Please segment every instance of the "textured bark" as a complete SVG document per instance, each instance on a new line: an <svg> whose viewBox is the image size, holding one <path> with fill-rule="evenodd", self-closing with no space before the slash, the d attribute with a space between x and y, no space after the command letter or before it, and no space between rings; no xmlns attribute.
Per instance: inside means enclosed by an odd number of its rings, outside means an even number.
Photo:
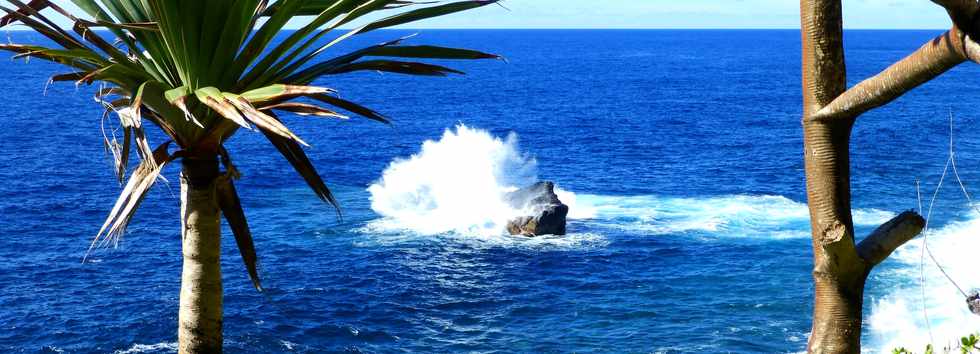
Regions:
<svg viewBox="0 0 980 354"><path fill-rule="evenodd" d="M939 75L970 57L970 41L955 28L879 74L847 91L843 46L841 0L801 0L804 153L807 195L811 221L814 262L813 274L815 287L813 323L807 349L810 353L860 353L864 286L871 269L886 258L897 248L918 234L924 225L924 220L912 211L904 213L880 227L856 246L851 211L849 149L850 134L856 117L866 111L885 104L917 86Z"/></svg>
<svg viewBox="0 0 980 354"><path fill-rule="evenodd" d="M889 221L882 225L858 244L857 249L859 256L872 266L876 265L885 260L896 249L919 234L925 226L926 220L914 212L908 211L902 213Z"/></svg>
<svg viewBox="0 0 980 354"><path fill-rule="evenodd" d="M813 325L807 349L812 353L860 353L861 319L863 288L868 269L855 250L850 203L849 172L849 142L854 116L832 121L819 121L811 119L814 114L846 90L841 5L839 0L801 0L802 48L802 67L804 102L804 149L807 191L813 239L815 291Z"/></svg>
<svg viewBox="0 0 980 354"><path fill-rule="evenodd" d="M862 327L863 292L866 274L862 274L858 279L844 280L837 279L833 276L826 276L815 273L815 308L813 326L807 349L809 353L860 353L860 339Z"/></svg>
<svg viewBox="0 0 980 354"><path fill-rule="evenodd" d="M815 287L813 325L808 347L810 353L860 353L861 314L864 282L870 268L858 255L855 249L850 207L849 176L849 138L851 121L830 124L815 122L805 124L805 161L808 203L810 209L814 259L813 275Z"/></svg>
<svg viewBox="0 0 980 354"><path fill-rule="evenodd" d="M222 349L222 284L220 264L220 210L217 202L214 184L219 174L217 159L194 159L184 158L181 179L182 239L183 265L180 298L179 323L179 352L183 354L210 353L220 353Z"/></svg>

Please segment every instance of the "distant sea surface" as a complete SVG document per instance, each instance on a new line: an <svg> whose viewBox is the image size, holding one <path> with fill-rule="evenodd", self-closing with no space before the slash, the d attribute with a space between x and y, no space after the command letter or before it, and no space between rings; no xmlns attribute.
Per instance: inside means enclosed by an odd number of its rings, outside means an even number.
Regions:
<svg viewBox="0 0 980 354"><path fill-rule="evenodd" d="M286 115L285 122L313 146L307 153L343 205L344 219L318 200L260 133L241 131L227 147L243 176L238 186L255 238L265 293L252 289L228 229L224 233L225 345L229 353L319 352L738 352L798 352L805 349L812 309L811 252L802 163L799 32L793 31L423 30L408 42L472 48L503 55L508 61L444 63L467 72L465 76L427 79L371 72L324 78L316 82L394 118L392 127L355 117L344 121ZM41 61L2 60L0 68L0 350L16 353L174 353L181 262L176 167L169 168L142 206L118 248L95 250L84 264L81 259L120 191L103 145L102 110L92 99L93 87L45 83L51 75L69 71ZM976 112L978 67L966 64L881 109L862 116L856 126L851 149L856 230L862 236L898 212L918 207L915 181L919 179L927 206L948 158L950 113L954 118L958 171L969 191L980 194L980 131ZM939 345L980 328L980 318L969 315L961 296L928 259L922 269L926 292L920 290L921 237L900 250L870 276L866 300L864 347L874 353L902 345L920 350L931 337ZM980 286L976 271L980 224L949 174L932 213L929 249L964 289ZM495 209L494 193L536 180L554 180L572 207L568 236L525 239L502 235L499 222L508 211ZM852 85L913 51L941 31L848 31L845 36L849 80ZM366 35L334 50L333 54L415 33L411 31L383 31ZM41 43L36 33L5 33L15 43ZM162 143L163 134L151 130L150 142ZM110 115L106 129L118 124Z"/></svg>

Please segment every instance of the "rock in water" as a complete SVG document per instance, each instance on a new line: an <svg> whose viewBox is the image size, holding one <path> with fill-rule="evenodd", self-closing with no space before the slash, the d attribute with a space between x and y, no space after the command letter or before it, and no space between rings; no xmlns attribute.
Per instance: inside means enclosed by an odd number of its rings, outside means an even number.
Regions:
<svg viewBox="0 0 980 354"><path fill-rule="evenodd" d="M539 182L530 186L507 194L506 199L512 207L526 211L528 215L519 217L509 221L507 227L510 234L515 235L533 236L550 234L557 235L566 235L566 218L569 210L568 206L562 203L554 191L554 182Z"/></svg>

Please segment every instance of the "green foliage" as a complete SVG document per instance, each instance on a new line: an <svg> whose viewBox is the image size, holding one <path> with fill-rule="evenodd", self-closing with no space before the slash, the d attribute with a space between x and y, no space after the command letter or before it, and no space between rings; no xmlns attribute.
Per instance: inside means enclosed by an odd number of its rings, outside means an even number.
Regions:
<svg viewBox="0 0 980 354"><path fill-rule="evenodd" d="M972 334L968 336L962 337L957 345L944 347L942 353L949 354L956 352L963 354L980 353L980 334ZM903 347L893 349L892 354L913 354L916 353ZM934 354L936 353L932 344L929 344L925 349L924 354Z"/></svg>
<svg viewBox="0 0 980 354"><path fill-rule="evenodd" d="M266 122L272 110L265 107L307 95L280 96L276 102L243 102L250 107L240 108L229 98L277 85L305 86L322 77L363 70L392 72L412 75L441 76L459 72L442 66L401 60L405 58L430 59L484 59L498 56L470 50L429 46L400 46L400 39L325 60L319 59L331 47L355 35L492 4L498 0L469 0L426 6L432 1L374 0L281 0L272 2L260 0L72 0L85 14L69 13L51 1L37 0L27 4L19 0L6 0L13 8L0 6L0 10L7 13L0 23L20 22L57 43L59 48L12 44L0 45L0 50L14 51L20 57L32 57L56 62L74 69L70 76L58 75L62 79L76 78L79 83L102 82L119 89L101 97L116 96L130 100L106 100L108 108L119 109L130 105L139 87L147 85L157 88L145 93L142 103L132 109L152 111L145 118L158 125L180 146L188 150L197 148L212 151L253 118ZM339 27L379 11L398 11L390 16L368 23L324 43L319 41ZM304 16L310 22L275 45L273 40L290 20ZM74 22L73 33L57 25L41 12L48 9ZM276 123L260 124L258 129L296 140L287 128ZM93 29L106 28L117 38L118 48ZM253 107L260 115L247 114ZM358 104L352 113L364 110Z"/></svg>
<svg viewBox="0 0 980 354"><path fill-rule="evenodd" d="M961 347L962 353L966 354L967 353L971 353L975 350L980 350L977 346L978 342L978 338L976 334L972 334L967 337L961 338Z"/></svg>
<svg viewBox="0 0 980 354"><path fill-rule="evenodd" d="M52 77L52 81L74 81L78 84L101 84L95 100L119 116L124 143L105 137L106 149L112 153L120 180L124 179L130 155L130 145L135 144L140 163L129 175L128 183L91 247L117 241L148 190L167 164L178 158L221 158L229 177L239 177L223 145L240 128L259 130L311 187L319 198L339 208L337 202L301 148L307 144L281 122L276 113L293 113L331 118L347 118L331 108L387 123L388 119L376 111L336 96L336 90L310 85L320 78L357 71L378 71L427 76L442 76L461 72L438 65L409 61L405 59L491 59L499 56L471 50L430 46L402 46L403 38L326 59L321 58L335 45L355 35L493 4L500 0L461 0L456 2L395 0L71 0L84 13L70 13L50 0L0 0L0 27L16 22L29 27L57 45L51 48L27 44L0 44L0 50L13 52L16 58L34 58L59 63L72 71ZM253 283L258 288L253 244L235 191L229 178L219 196L226 219L232 227ZM390 12L388 16L362 25L328 41L321 41L337 28L379 12ZM170 140L152 149L145 134L144 119L158 127ZM274 40L287 23L302 16L307 24L275 44ZM66 18L73 26L65 29L48 18L52 15ZM171 154L166 147L172 141L181 149Z"/></svg>

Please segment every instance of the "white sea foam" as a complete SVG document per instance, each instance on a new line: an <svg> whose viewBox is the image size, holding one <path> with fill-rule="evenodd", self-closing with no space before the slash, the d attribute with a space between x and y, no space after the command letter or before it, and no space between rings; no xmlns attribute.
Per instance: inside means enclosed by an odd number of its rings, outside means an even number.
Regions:
<svg viewBox="0 0 980 354"><path fill-rule="evenodd" d="M483 130L460 125L446 131L439 141L424 141L420 152L408 158L395 160L384 172L380 180L369 187L371 208L383 217L371 222L362 229L367 233L389 235L389 242L400 237L446 235L484 244L498 243L527 245L526 241L502 237L507 220L524 213L507 204L503 197L506 193L537 181L536 160L519 148L517 135L511 134L505 139L498 138ZM570 207L569 219L582 221L590 226L621 229L636 233L656 235L697 231L724 236L776 238L808 237L808 212L805 204L780 196L759 196L741 195L698 198L668 198L653 196L610 196L579 194L556 187L559 198ZM892 217L892 213L872 209L855 211L855 223L859 225L877 225ZM584 244L594 244L599 241L594 233L578 234L578 241ZM542 238L540 242L568 242L576 237L563 238Z"/></svg>
<svg viewBox="0 0 980 354"><path fill-rule="evenodd" d="M561 200L570 206L571 235L530 238L505 236L503 229L506 221L522 212L509 207L503 198L505 193L537 181L535 159L520 150L515 134L501 140L484 131L461 125L446 131L439 141L426 141L417 155L393 161L380 180L369 188L373 209L383 217L367 224L362 230L368 236L362 244L400 244L433 237L478 248L503 246L541 249L603 247L608 244L603 229L651 236L691 233L713 237L780 239L809 237L809 215L805 203L776 195L735 195L689 198L666 197L653 195L617 196L578 194L558 188L556 192ZM899 346L920 350L930 341L929 329L923 317L918 283L921 242L916 240L898 250L888 262L894 262L875 273L889 290L885 296L871 301L868 322L871 339L865 349L887 353ZM972 331L980 330L980 318L969 313L962 296L932 265L926 267L927 305L934 342L941 347ZM980 219L950 225L930 233L931 249L944 264L947 270L966 290L980 286L980 279L975 276L976 263L974 254L980 246ZM853 215L855 226L874 227L893 217L895 213L874 209L857 209ZM793 341L806 341L806 332L791 335ZM575 227L584 227L588 232L576 232Z"/></svg>
<svg viewBox="0 0 980 354"><path fill-rule="evenodd" d="M298 344L285 340L280 340L280 344L288 351L294 351L297 345Z"/></svg>
<svg viewBox="0 0 980 354"><path fill-rule="evenodd" d="M515 247L535 249L577 249L603 246L608 243L603 236L595 233L573 232L562 237L547 236L532 238L505 236L506 221L526 213L509 205L505 200L505 194L537 181L536 160L531 156L521 151L515 133L501 140L486 131L459 125L451 130L446 130L440 140L424 142L420 152L408 158L395 160L384 172L381 179L369 187L372 209L383 217L367 224L361 231L372 236L362 242L366 244L395 244L416 241L423 237L437 237L478 248L495 247ZM556 193L563 202L570 206L570 218L588 218L592 216L590 209L578 207L576 194L556 187Z"/></svg>
<svg viewBox="0 0 980 354"><path fill-rule="evenodd" d="M115 354L126 354L149 353L172 353L178 349L178 344L175 342L162 342L164 343L146 344L135 344L128 349L116 351Z"/></svg>
<svg viewBox="0 0 980 354"><path fill-rule="evenodd" d="M762 195L736 195L699 198L668 198L648 195L627 197L620 196L576 195L576 202L580 214L588 215L595 225L641 232L656 235L697 231L724 237L755 237L779 239L801 237L809 237L809 215L806 205L782 196ZM863 226L878 225L893 217L894 213L873 209L854 211L854 224Z"/></svg>
<svg viewBox="0 0 980 354"><path fill-rule="evenodd" d="M561 236L546 235L532 238L527 237L503 235L475 235L461 234L452 232L438 235L425 235L414 233L409 231L381 233L368 227L358 230L367 236L353 245L359 247L388 246L403 245L421 241L449 242L475 249L485 249L502 248L524 249L536 251L555 251L593 249L605 247L610 243L604 235L596 233L571 233Z"/></svg>
<svg viewBox="0 0 980 354"><path fill-rule="evenodd" d="M919 274L922 246L922 238L910 242L895 252L890 259L894 266L882 271L880 275L890 288L886 295L872 301L870 314L868 320L873 347L880 352L888 352L897 347L904 347L920 353L928 343L934 343L937 349L956 343L960 337L980 331L980 316L973 315L968 309L963 295L942 274L926 254L925 263L926 292L924 300L919 284ZM954 223L930 232L927 237L929 248L949 275L966 291L980 286L980 280L977 276L977 251L980 247L980 218L967 221ZM923 304L929 317L928 325L923 312Z"/></svg>
<svg viewBox="0 0 980 354"><path fill-rule="evenodd" d="M379 181L369 187L372 209L384 217L368 225L372 230L381 231L407 230L426 235L453 233L488 236L501 234L507 221L520 213L503 200L506 193L536 181L536 161L519 150L516 134L512 134L505 139L499 139L484 131L459 125L454 130L446 130L440 141L425 141L419 154L392 162Z"/></svg>

